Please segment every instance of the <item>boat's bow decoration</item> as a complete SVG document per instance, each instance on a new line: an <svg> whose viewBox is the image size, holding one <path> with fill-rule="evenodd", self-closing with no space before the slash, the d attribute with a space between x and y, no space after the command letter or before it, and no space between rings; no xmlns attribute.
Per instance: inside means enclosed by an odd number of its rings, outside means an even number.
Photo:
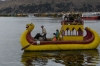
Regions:
<svg viewBox="0 0 100 66"><path fill-rule="evenodd" d="M30 51L36 51L51 50L70 50L85 49L96 49L98 46L100 42L100 38L97 32L96 32L90 28L86 27L85 29L83 26L84 25L83 21L79 22L80 21L61 21L61 26L62 24L60 31L59 37L57 41L53 41L47 38L47 41L41 40L34 40L34 37L31 36L31 32L34 28L34 24L30 23L32 24L28 24L26 25L27 29L22 33L20 40L22 47L23 48L25 49L23 50ZM86 34L84 37L84 30Z"/></svg>
<svg viewBox="0 0 100 66"><path fill-rule="evenodd" d="M30 24L26 24L26 29L27 27L26 31L27 29L30 33L34 28L34 24L32 23Z"/></svg>

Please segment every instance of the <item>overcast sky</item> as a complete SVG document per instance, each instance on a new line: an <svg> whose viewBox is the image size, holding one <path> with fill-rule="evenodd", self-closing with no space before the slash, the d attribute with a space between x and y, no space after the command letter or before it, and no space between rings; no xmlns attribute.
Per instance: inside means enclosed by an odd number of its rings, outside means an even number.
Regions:
<svg viewBox="0 0 100 66"><path fill-rule="evenodd" d="M6 0L2 0L0 1L4 1Z"/></svg>

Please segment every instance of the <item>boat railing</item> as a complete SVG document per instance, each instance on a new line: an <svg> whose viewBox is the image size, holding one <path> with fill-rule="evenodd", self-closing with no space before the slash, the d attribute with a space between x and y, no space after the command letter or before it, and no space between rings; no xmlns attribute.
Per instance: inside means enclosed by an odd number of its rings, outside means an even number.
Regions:
<svg viewBox="0 0 100 66"><path fill-rule="evenodd" d="M30 44L34 42L34 38L32 37L30 32L29 32L26 37L27 40Z"/></svg>
<svg viewBox="0 0 100 66"><path fill-rule="evenodd" d="M93 34L87 29L85 27L85 29L87 33L85 37L84 36L84 40L88 40L88 39L92 38Z"/></svg>

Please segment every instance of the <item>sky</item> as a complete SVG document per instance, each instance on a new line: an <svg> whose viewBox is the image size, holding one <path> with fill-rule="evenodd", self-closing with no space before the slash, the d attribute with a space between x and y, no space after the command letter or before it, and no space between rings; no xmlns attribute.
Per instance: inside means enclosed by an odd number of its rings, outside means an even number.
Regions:
<svg viewBox="0 0 100 66"><path fill-rule="evenodd" d="M2 0L0 1L4 1L6 0Z"/></svg>

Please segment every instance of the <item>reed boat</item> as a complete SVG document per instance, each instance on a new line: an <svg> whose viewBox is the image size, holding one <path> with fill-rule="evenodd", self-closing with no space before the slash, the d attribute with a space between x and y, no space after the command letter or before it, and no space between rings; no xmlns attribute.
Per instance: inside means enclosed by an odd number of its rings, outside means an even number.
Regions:
<svg viewBox="0 0 100 66"><path fill-rule="evenodd" d="M27 51L41 51L56 50L72 50L87 49L95 49L99 46L100 40L100 38L97 32L92 29L88 27L84 27L84 22L82 21L70 21L65 20L61 21L61 28L59 33L59 37L57 41L52 41L51 39L53 38L47 38L46 42L45 40L35 40L34 37L31 36L31 33L35 26L33 23L27 24L26 25L26 29L22 34L20 38L20 42L22 47L22 50ZM84 33L85 31L86 35L84 37Z"/></svg>

